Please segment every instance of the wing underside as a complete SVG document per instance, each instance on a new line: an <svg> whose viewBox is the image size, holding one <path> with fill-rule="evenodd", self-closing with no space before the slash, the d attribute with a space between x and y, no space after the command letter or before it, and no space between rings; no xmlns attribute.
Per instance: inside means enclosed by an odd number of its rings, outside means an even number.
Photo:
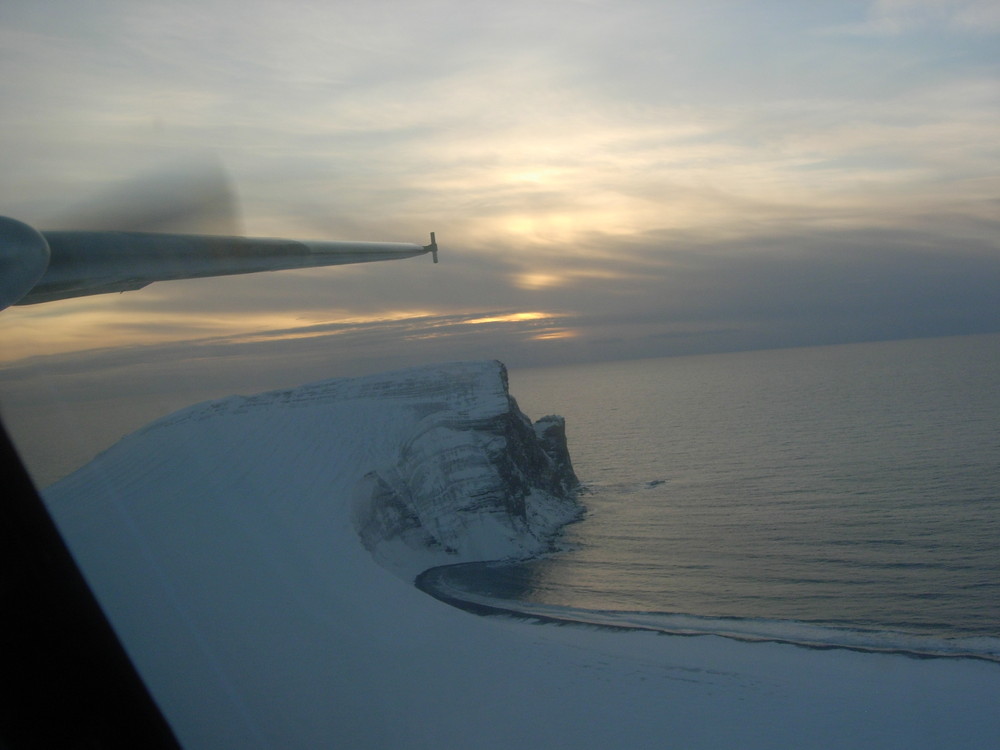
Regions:
<svg viewBox="0 0 1000 750"><path fill-rule="evenodd" d="M390 242L334 242L132 232L52 231L41 233L50 248L50 259L43 275L15 304L26 305L88 295L137 290L157 281L195 278L401 259L431 253L436 262L437 247L433 233L430 245Z"/></svg>

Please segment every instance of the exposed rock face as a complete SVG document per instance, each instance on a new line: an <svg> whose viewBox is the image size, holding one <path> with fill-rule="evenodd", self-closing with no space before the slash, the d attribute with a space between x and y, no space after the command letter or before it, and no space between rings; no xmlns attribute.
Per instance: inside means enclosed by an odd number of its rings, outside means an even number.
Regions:
<svg viewBox="0 0 1000 750"><path fill-rule="evenodd" d="M444 553L448 561L493 559L525 556L545 550L563 525L579 516L580 508L575 498L578 482L568 455L563 418L549 415L533 425L509 394L505 367L494 361L488 365L480 384L483 408L471 410L436 409L424 416L400 447L396 462L367 473L354 498L353 521L364 544L384 565L411 574L408 551Z"/></svg>
<svg viewBox="0 0 1000 750"><path fill-rule="evenodd" d="M338 378L291 389L206 402L165 417L128 436L44 492L46 502L81 569L129 653L186 748L446 747L463 743L471 734L446 729L465 690L483 682L470 707L483 710L467 726L484 727L490 721L488 659L467 670L463 660L495 642L475 625L468 639L464 619L408 584L422 570L442 563L494 559L543 551L563 523L577 517L571 466L546 446L508 394L504 367L496 361L429 366L358 378ZM403 726L428 715L447 730L413 738ZM383 716L399 730L385 734ZM551 419L536 428L548 434Z"/></svg>
<svg viewBox="0 0 1000 750"><path fill-rule="evenodd" d="M217 529L206 551L221 559L220 547L236 542L254 513L321 545L347 526L382 565L407 578L435 564L527 556L546 550L561 527L581 513L574 496L577 483L567 451L561 417L546 417L533 426L509 394L506 370L499 361L434 365L357 378L341 378L247 397L236 396L193 406L157 421L131 435L46 492L58 518L70 525L73 516L104 516L125 511L148 538L176 533L174 544L189 548L193 528Z"/></svg>
<svg viewBox="0 0 1000 750"><path fill-rule="evenodd" d="M532 425L539 440L543 451L550 457L553 462L551 477L555 481L550 490L554 494L564 494L577 491L579 487L579 482L573 469L567 443L565 421L561 416L551 415L541 418Z"/></svg>

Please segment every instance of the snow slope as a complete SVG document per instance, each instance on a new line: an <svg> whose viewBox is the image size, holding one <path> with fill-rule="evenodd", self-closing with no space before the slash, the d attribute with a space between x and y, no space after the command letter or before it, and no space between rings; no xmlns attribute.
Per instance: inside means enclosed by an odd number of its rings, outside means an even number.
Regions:
<svg viewBox="0 0 1000 750"><path fill-rule="evenodd" d="M46 492L46 499L81 566L185 748L776 748L975 748L1000 746L1000 667L975 661L933 660L736 642L710 636L684 638L478 617L445 605L413 588L413 573L441 562L533 553L546 548L560 525L575 517L572 469L560 445L561 423L555 418L530 428L509 396L502 364L456 363L355 379L339 379L249 398L236 397L191 407L137 432Z"/></svg>

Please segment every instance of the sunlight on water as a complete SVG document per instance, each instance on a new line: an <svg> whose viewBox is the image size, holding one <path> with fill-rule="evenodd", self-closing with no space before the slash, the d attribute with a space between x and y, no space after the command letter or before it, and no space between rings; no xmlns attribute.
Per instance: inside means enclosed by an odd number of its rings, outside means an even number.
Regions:
<svg viewBox="0 0 1000 750"><path fill-rule="evenodd" d="M578 608L783 620L941 637L1000 636L1000 366L1000 335L664 359L511 372L511 391L532 418L554 411L567 417L571 452L579 477L588 486L586 519L566 530L567 553L502 570L477 583L501 597Z"/></svg>

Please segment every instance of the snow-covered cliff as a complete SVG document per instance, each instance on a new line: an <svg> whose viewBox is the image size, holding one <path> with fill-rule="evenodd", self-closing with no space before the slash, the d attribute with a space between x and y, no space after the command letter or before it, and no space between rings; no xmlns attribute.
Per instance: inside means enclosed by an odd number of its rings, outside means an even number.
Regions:
<svg viewBox="0 0 1000 750"><path fill-rule="evenodd" d="M993 664L925 661L847 652L811 652L786 646L574 628L548 628L505 618L476 617L434 600L405 580L421 566L484 556L518 555L545 547L552 532L577 512L570 490L575 483L558 417L529 424L510 399L500 363L462 363L356 379L341 379L247 398L235 397L191 407L133 434L44 493L58 525L142 676L186 750L357 748L608 748L827 747L974 748L998 746L1000 673Z"/></svg>
<svg viewBox="0 0 1000 750"><path fill-rule="evenodd" d="M533 425L509 394L506 369L497 361L481 364L419 369L366 381L366 388L377 384L381 399L400 400L400 407L418 417L387 454L372 458L372 466L353 490L352 520L363 543L383 565L410 576L431 563L427 553L437 554L443 562L521 557L545 550L559 530L581 512L574 497L578 482L569 459L562 417L547 416Z"/></svg>
<svg viewBox="0 0 1000 750"><path fill-rule="evenodd" d="M563 525L580 515L574 494L578 483L568 456L563 419L549 415L533 425L509 394L506 368L498 361L435 365L359 378L337 379L249 397L238 396L197 405L157 421L125 439L46 493L55 508L83 504L95 493L109 497L120 507L149 507L165 494L161 511L172 518L197 496L201 503L226 504L243 493L251 476L254 494L286 499L289 514L336 514L345 500L351 507L350 519L363 544L381 563L408 577L433 564L527 556L545 550ZM348 488L349 497L318 499L308 508L302 486Z"/></svg>

